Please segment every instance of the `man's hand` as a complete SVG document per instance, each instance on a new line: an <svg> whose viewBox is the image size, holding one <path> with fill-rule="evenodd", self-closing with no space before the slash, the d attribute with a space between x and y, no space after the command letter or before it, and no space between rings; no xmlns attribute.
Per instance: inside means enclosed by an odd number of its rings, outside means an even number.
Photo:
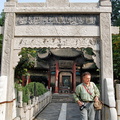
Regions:
<svg viewBox="0 0 120 120"><path fill-rule="evenodd" d="M79 106L82 106L84 103L79 100L77 102Z"/></svg>
<svg viewBox="0 0 120 120"><path fill-rule="evenodd" d="M100 99L96 96L94 99L94 101L98 101Z"/></svg>

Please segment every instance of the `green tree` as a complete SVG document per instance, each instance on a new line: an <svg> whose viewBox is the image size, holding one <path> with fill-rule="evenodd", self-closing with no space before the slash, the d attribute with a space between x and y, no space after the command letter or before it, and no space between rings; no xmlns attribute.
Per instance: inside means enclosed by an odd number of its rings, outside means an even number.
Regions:
<svg viewBox="0 0 120 120"><path fill-rule="evenodd" d="M5 17L5 13L3 12L1 12L0 17L0 26L4 26Z"/></svg>
<svg viewBox="0 0 120 120"><path fill-rule="evenodd" d="M2 45L3 35L0 35L0 64L1 62L2 50Z"/></svg>
<svg viewBox="0 0 120 120"><path fill-rule="evenodd" d="M21 53L20 51L19 56L21 56L20 60L18 64L15 69L15 78L17 78L21 79L22 75L26 75L24 76L28 75L28 70L34 67L35 60L37 56L37 54L38 52L43 53L47 52L46 51L46 49L44 48L22 48Z"/></svg>
<svg viewBox="0 0 120 120"><path fill-rule="evenodd" d="M111 0L112 4L112 16L111 14L112 25L116 26L120 26L120 0Z"/></svg>
<svg viewBox="0 0 120 120"><path fill-rule="evenodd" d="M114 75L114 79L116 79L120 80L120 66L119 68L120 64L120 34L118 35L114 35L112 36L113 44L113 65Z"/></svg>
<svg viewBox="0 0 120 120"><path fill-rule="evenodd" d="M5 14L3 11L0 15L0 26L4 26ZM0 63L1 65L1 61L2 51L2 47L3 35L0 34Z"/></svg>
<svg viewBox="0 0 120 120"><path fill-rule="evenodd" d="M28 71L28 69L32 68L33 66L34 68L34 64L35 58L37 54L38 49L34 48L36 49L30 48L22 48L21 52L19 54L21 57L19 62L17 66L16 65L15 74L16 79L17 78L21 78L22 75L27 75Z"/></svg>

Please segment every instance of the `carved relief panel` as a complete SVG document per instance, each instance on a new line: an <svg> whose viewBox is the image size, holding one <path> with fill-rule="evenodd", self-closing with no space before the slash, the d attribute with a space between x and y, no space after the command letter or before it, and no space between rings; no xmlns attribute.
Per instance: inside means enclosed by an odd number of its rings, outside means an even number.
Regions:
<svg viewBox="0 0 120 120"><path fill-rule="evenodd" d="M84 14L17 14L16 17L16 24L17 26L22 25L97 25L98 27L99 23L99 15L95 14L88 14L90 15Z"/></svg>
<svg viewBox="0 0 120 120"><path fill-rule="evenodd" d="M85 47L83 48L90 47L94 50L99 50L99 38L89 37L90 38L84 37L74 37L76 38L72 37L19 37L21 38L17 37L15 39L14 45L14 49L20 49L24 47L32 47L30 48L38 47L36 48L43 47L58 48L68 48L66 47L73 48L80 48Z"/></svg>

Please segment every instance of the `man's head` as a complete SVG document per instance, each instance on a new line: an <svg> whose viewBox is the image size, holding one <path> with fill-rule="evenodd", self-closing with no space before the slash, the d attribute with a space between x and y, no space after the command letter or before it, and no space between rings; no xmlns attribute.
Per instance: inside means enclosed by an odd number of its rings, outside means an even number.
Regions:
<svg viewBox="0 0 120 120"><path fill-rule="evenodd" d="M91 74L88 72L86 72L82 74L82 79L84 84L85 83L87 85L89 85L91 78Z"/></svg>

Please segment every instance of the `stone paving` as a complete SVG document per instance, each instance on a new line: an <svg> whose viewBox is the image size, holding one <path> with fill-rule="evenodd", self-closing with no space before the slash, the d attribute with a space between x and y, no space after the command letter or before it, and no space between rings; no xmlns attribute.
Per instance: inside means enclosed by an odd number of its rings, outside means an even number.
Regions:
<svg viewBox="0 0 120 120"><path fill-rule="evenodd" d="M65 104L63 103L50 103L36 118L33 120L58 120L59 119L60 120L60 118L59 114L60 115L62 104ZM67 106L67 108L65 112L66 112L66 118L65 119L61 119L62 120L79 120L80 118L79 112L79 108L77 104L75 103L65 103Z"/></svg>

